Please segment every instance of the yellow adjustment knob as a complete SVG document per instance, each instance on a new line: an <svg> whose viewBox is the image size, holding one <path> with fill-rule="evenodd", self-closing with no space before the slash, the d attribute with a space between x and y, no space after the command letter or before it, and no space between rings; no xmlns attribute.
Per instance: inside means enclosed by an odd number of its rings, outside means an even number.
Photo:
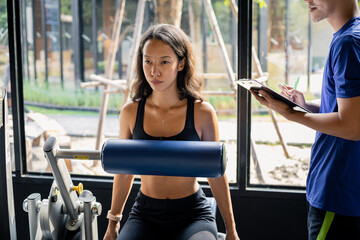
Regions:
<svg viewBox="0 0 360 240"><path fill-rule="evenodd" d="M81 183L79 183L78 186L73 186L72 190L73 189L74 191L78 191L77 192L80 196L83 191L83 184Z"/></svg>

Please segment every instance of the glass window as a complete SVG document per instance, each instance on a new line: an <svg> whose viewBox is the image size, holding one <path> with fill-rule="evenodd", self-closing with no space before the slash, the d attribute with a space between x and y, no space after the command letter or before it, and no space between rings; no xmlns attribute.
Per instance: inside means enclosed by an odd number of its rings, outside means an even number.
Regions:
<svg viewBox="0 0 360 240"><path fill-rule="evenodd" d="M237 22L231 9L230 1L212 0L210 5L207 1L188 0L178 1L125 1L123 17L119 15L122 1L111 0L107 1L93 0L76 1L66 0L59 1L51 0L24 1L22 7L23 49L25 116L25 134L30 143L27 147L27 170L34 172L46 172L50 171L42 152L42 146L50 135L56 136L61 148L93 150L100 147L103 141L108 138L117 138L119 133L119 112L126 98L124 88L106 87L103 83L109 80L122 86L127 85L132 64L134 40L137 36L134 32L141 25L141 34L150 26L159 22L181 26L191 40L197 59L197 71L204 80L203 92L207 101L211 103L217 111L220 128L220 140L226 144L229 159L227 174L230 182L236 183L236 94L230 79L236 77L237 63ZM66 160L70 170L77 174L106 175L98 162ZM120 26L119 36L113 35L117 26ZM212 10L215 14L215 18L210 17ZM144 4L143 11L138 4ZM116 24L121 18L121 26ZM102 116L101 110L107 113Z"/></svg>
<svg viewBox="0 0 360 240"><path fill-rule="evenodd" d="M258 78L264 76L264 83L279 92L278 84L283 83L294 87L295 83L299 78L297 89L303 92L307 101L319 101L321 88L323 70L333 32L329 25L324 21L314 24L310 20L307 4L301 0L284 1L272 0L259 0L253 2L253 67L252 78ZM251 140L250 178L249 185L304 187L309 166L311 147L314 141L315 131L304 126L287 120L262 106L253 98L251 106Z"/></svg>

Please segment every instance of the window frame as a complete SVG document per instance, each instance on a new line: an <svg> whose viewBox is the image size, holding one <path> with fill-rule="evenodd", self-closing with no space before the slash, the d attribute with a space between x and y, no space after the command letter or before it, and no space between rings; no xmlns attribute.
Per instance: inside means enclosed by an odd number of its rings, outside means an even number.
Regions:
<svg viewBox="0 0 360 240"><path fill-rule="evenodd" d="M250 184L250 147L251 125L251 94L246 90L244 88L238 87L238 134L238 147L237 151L238 173L238 184L237 188L239 194L243 196L261 197L298 198L303 198L305 194L305 187L299 186L268 185ZM246 1L239 1L238 38L238 45L239 67L238 65L239 78L251 78L252 66L252 54L251 50L252 46L252 28L253 6L253 0L248 0Z"/></svg>
<svg viewBox="0 0 360 240"><path fill-rule="evenodd" d="M15 0L7 0L9 40L10 69L13 110L14 142L15 162L15 172L13 172L13 177L14 183L23 183L46 184L51 185L53 178L51 173L33 173L27 171L25 139L24 117L23 76L21 34L21 20L20 3ZM238 87L237 96L237 110L238 114L237 123L237 182L230 185L230 190L233 198L243 197L290 198L295 199L304 198L305 192L305 187L280 186L264 185L251 185L249 182L250 174L250 155L251 107L251 100L249 92L242 88ZM239 2L238 27L238 72L240 78L251 78L252 14L253 0L244 0ZM112 177L103 176L81 175L71 174L74 183L80 181L86 184L89 189L92 187L101 187L107 189L112 189ZM135 180L132 191L138 191L140 187L140 180ZM206 194L211 194L210 188L207 183L201 183Z"/></svg>

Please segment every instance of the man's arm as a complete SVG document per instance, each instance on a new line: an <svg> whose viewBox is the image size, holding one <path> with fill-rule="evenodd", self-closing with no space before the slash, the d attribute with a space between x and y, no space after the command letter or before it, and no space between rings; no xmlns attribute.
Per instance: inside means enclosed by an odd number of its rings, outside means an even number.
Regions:
<svg viewBox="0 0 360 240"><path fill-rule="evenodd" d="M350 140L356 141L360 140L360 96L349 98L337 98L338 108L338 112L328 113L306 113L293 110L285 104L270 97L266 92L261 90L260 93L262 97L252 91L252 93L259 102L282 115L287 119L291 121L297 122L315 130L326 134Z"/></svg>

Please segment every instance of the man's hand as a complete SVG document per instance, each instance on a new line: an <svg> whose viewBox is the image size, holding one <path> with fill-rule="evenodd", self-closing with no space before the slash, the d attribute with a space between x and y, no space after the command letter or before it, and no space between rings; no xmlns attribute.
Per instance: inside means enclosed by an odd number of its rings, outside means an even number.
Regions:
<svg viewBox="0 0 360 240"><path fill-rule="evenodd" d="M291 87L282 83L280 83L279 86L281 88L281 92L280 94L288 98L294 102L301 106L306 107L307 104L306 103L304 96L302 92L298 91Z"/></svg>
<svg viewBox="0 0 360 240"><path fill-rule="evenodd" d="M286 104L273 98L266 92L262 90L259 90L259 94L255 93L251 88L250 90L251 94L263 105L276 112L282 115L286 118L288 118L292 113L297 112L291 108Z"/></svg>

